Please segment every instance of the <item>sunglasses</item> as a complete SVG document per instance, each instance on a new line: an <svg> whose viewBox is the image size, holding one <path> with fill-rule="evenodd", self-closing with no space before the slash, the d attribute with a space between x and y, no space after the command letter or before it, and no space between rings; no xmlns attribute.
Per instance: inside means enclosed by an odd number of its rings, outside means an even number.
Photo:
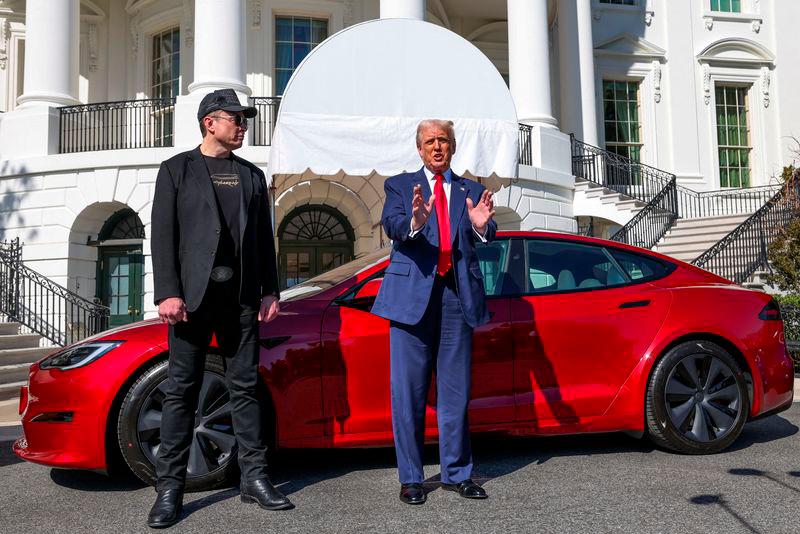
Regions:
<svg viewBox="0 0 800 534"><path fill-rule="evenodd" d="M213 117L217 119L222 119L232 121L237 127L248 128L248 119L241 115L228 116L214 115Z"/></svg>

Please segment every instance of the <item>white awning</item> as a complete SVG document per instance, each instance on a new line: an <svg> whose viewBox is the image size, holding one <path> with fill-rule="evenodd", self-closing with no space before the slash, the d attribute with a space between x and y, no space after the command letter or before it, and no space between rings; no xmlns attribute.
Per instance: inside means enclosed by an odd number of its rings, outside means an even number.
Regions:
<svg viewBox="0 0 800 534"><path fill-rule="evenodd" d="M409 19L380 19L355 25L332 36L315 48L297 68L284 93L269 158L269 176L301 174L310 171L319 176L345 174L364 177L375 173L385 176L420 169L421 162L415 146L415 131L420 120L430 118L454 120L457 145L452 164L454 171L481 177L513 178L517 176L518 126L513 100L501 76L486 56L470 43L454 33L433 24Z"/></svg>

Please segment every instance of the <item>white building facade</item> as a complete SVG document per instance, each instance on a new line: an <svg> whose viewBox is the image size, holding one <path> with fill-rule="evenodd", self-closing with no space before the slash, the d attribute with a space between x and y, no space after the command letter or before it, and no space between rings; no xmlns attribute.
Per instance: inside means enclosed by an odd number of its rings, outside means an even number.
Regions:
<svg viewBox="0 0 800 534"><path fill-rule="evenodd" d="M460 35L484 53L508 83L521 127L522 150L518 176L506 177L496 195L500 228L577 231L578 221L593 217L611 226L623 225L631 216L575 195L569 136L674 174L681 185L699 191L767 185L794 156L800 123L800 67L792 25L800 18L800 3L777 0L248 0L0 0L0 217L0 238L22 240L25 264L85 298L98 298L112 308L112 320L121 323L154 313L149 241L153 186L160 161L200 143L195 114L200 98L211 89L232 88L259 107L259 115L240 154L266 170L278 100L295 68L311 49L329 36L356 23L379 18L422 18ZM381 231L382 181L347 175L325 181L305 172L274 184L275 220L283 283L289 285L387 243ZM447 61L447 51L436 51L420 62Z"/></svg>

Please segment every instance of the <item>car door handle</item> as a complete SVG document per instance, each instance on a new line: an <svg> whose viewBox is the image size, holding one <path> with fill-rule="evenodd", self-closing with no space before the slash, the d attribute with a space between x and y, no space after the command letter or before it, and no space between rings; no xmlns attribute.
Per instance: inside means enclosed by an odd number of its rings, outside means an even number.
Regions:
<svg viewBox="0 0 800 534"><path fill-rule="evenodd" d="M622 309L642 307L646 307L650 304L650 300L643 300L639 301L633 301L625 302L619 305L619 308Z"/></svg>

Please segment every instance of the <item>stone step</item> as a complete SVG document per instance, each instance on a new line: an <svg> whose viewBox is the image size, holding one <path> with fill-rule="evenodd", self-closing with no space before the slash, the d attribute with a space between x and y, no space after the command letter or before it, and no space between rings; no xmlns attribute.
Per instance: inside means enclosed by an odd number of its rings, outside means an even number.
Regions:
<svg viewBox="0 0 800 534"><path fill-rule="evenodd" d="M600 196L599 198L602 204L617 204L622 201L627 199L618 193L612 191L612 193Z"/></svg>
<svg viewBox="0 0 800 534"><path fill-rule="evenodd" d="M20 381L12 383L8 383L0 384L0 401L12 399L19 399L20 388L27 384L27 376L24 381Z"/></svg>
<svg viewBox="0 0 800 534"><path fill-rule="evenodd" d="M714 224L710 223L703 226L674 226L670 231L669 235L676 234L689 235L696 234L719 233L724 235L729 233L739 226L738 225L729 223L721 224Z"/></svg>
<svg viewBox="0 0 800 534"><path fill-rule="evenodd" d="M696 218L688 219L684 218L677 221L675 227L689 227L715 225L730 225L737 226L740 224L750 216L749 214L744 214L742 215L730 215L714 217Z"/></svg>
<svg viewBox="0 0 800 534"><path fill-rule="evenodd" d="M20 364L4 365L0 366L0 384L6 384L20 382L20 381L24 382L28 379L30 363L21 363Z"/></svg>
<svg viewBox="0 0 800 534"><path fill-rule="evenodd" d="M0 335L14 335L19 333L20 323L16 322L6 322L4 323L0 323Z"/></svg>
<svg viewBox="0 0 800 534"><path fill-rule="evenodd" d="M628 200L621 200L616 203L616 207L621 210L628 209L633 210L641 208L645 206L645 203L635 199L630 199Z"/></svg>
<svg viewBox="0 0 800 534"><path fill-rule="evenodd" d="M604 187L599 186L592 189L587 190L584 194L586 198L594 198L599 197L613 193L616 194L616 193L609 189Z"/></svg>
<svg viewBox="0 0 800 534"><path fill-rule="evenodd" d="M39 347L39 343L41 339L41 336L37 334L15 334L13 335L0 335L0 350L6 349L23 348L30 348Z"/></svg>
<svg viewBox="0 0 800 534"><path fill-rule="evenodd" d="M20 348L0 350L0 366L20 364L32 364L58 348L56 347L36 347L32 348Z"/></svg>
<svg viewBox="0 0 800 534"><path fill-rule="evenodd" d="M673 234L667 235L661 242L659 246L690 245L688 244L708 243L709 247L717 242L727 235L727 233L721 233L711 232L709 233Z"/></svg>

